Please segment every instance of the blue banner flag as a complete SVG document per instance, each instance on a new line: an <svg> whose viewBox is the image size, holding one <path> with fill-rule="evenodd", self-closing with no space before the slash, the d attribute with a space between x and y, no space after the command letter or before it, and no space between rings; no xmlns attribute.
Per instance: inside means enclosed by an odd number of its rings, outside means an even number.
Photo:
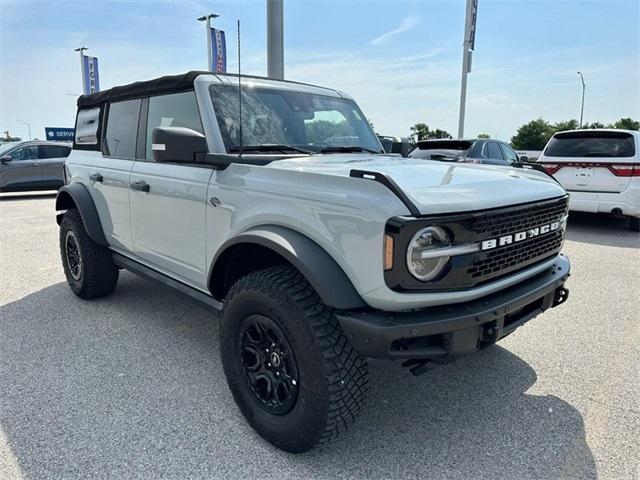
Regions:
<svg viewBox="0 0 640 480"><path fill-rule="evenodd" d="M211 29L211 43L213 72L218 73L226 73L227 66L226 57L226 40L224 31L212 28Z"/></svg>
<svg viewBox="0 0 640 480"><path fill-rule="evenodd" d="M62 141L71 142L74 140L75 130L74 128L60 127L45 127L45 134L47 140L56 141Z"/></svg>
<svg viewBox="0 0 640 480"><path fill-rule="evenodd" d="M98 61L97 57L93 57L85 55L83 55L83 80L84 94L89 94L97 92L100 90L99 84L99 80Z"/></svg>

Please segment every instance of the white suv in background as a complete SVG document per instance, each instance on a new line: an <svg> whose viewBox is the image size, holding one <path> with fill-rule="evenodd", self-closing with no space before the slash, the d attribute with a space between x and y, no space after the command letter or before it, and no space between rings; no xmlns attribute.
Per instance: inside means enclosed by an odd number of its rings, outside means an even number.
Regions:
<svg viewBox="0 0 640 480"><path fill-rule="evenodd" d="M542 164L570 194L570 210L597 213L605 213L627 216L630 220L630 230L640 231L640 132L628 130L600 129L580 130L558 132L550 139L537 163Z"/></svg>

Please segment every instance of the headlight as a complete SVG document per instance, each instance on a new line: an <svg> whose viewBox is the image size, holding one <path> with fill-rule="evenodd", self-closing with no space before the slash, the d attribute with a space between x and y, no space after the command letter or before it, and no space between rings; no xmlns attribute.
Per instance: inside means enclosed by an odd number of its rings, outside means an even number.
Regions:
<svg viewBox="0 0 640 480"><path fill-rule="evenodd" d="M442 228L431 226L420 230L416 233L409 244L406 257L408 269L413 276L419 280L424 281L428 281L437 277L443 270L446 266L450 258L447 254L447 249L450 245L448 236ZM445 249L442 257L437 250Z"/></svg>

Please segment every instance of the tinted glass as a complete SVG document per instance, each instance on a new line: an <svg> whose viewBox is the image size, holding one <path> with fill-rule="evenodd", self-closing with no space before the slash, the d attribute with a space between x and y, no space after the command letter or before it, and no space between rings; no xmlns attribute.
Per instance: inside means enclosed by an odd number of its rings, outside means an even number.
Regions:
<svg viewBox="0 0 640 480"><path fill-rule="evenodd" d="M26 146L13 151L13 152L9 153L13 160L34 160L38 158L38 151L37 146Z"/></svg>
<svg viewBox="0 0 640 480"><path fill-rule="evenodd" d="M507 145L501 142L500 146L502 149L504 156L505 159L510 163L517 161L517 155L513 149Z"/></svg>
<svg viewBox="0 0 640 480"><path fill-rule="evenodd" d="M328 147L343 146L352 146L380 150L380 144L371 127L354 102L348 99L288 90L257 87L252 88L242 87L242 145L286 144L315 151ZM237 148L240 142L238 86L211 85L210 92L218 123L227 150Z"/></svg>
<svg viewBox="0 0 640 480"><path fill-rule="evenodd" d="M97 145L98 141L98 130L99 124L100 108L92 108L90 109L82 109L78 111L75 130L75 143L78 145Z"/></svg>
<svg viewBox="0 0 640 480"><path fill-rule="evenodd" d="M141 101L140 99L113 103L109 105L107 124L103 149L103 153L110 156L122 158L135 158L138 122Z"/></svg>
<svg viewBox="0 0 640 480"><path fill-rule="evenodd" d="M70 147L60 146L62 145L39 145L39 158L43 159L56 158L65 158L69 155L70 151Z"/></svg>
<svg viewBox="0 0 640 480"><path fill-rule="evenodd" d="M545 150L544 155L550 157L607 157L611 158L632 157L635 155L634 137L630 134L622 132L570 132L572 133L558 134L551 138L548 145Z"/></svg>
<svg viewBox="0 0 640 480"><path fill-rule="evenodd" d="M149 105L146 139L146 157L149 161L153 159L153 155L151 147L153 129L157 127L185 127L199 132L204 134L194 92L184 92L182 93L160 96L150 98Z"/></svg>
<svg viewBox="0 0 640 480"><path fill-rule="evenodd" d="M501 151L497 143L495 142L487 142L486 153L484 154L488 157L486 158L503 160L504 159Z"/></svg>
<svg viewBox="0 0 640 480"><path fill-rule="evenodd" d="M431 141L418 141L417 148L421 150L428 150L432 149L443 150L467 150L472 147L472 142L464 140L435 140Z"/></svg>

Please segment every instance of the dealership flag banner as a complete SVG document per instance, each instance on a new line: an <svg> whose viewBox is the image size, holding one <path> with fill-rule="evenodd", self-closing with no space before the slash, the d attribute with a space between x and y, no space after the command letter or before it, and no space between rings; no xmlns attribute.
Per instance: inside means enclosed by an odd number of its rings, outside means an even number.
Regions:
<svg viewBox="0 0 640 480"><path fill-rule="evenodd" d="M211 28L211 40L212 50L211 48L213 71L216 73L226 73L227 66L226 63L226 45L225 32L217 29Z"/></svg>
<svg viewBox="0 0 640 480"><path fill-rule="evenodd" d="M99 83L98 58L85 55L83 55L83 70L82 68L84 94L89 94L94 93L100 90Z"/></svg>

